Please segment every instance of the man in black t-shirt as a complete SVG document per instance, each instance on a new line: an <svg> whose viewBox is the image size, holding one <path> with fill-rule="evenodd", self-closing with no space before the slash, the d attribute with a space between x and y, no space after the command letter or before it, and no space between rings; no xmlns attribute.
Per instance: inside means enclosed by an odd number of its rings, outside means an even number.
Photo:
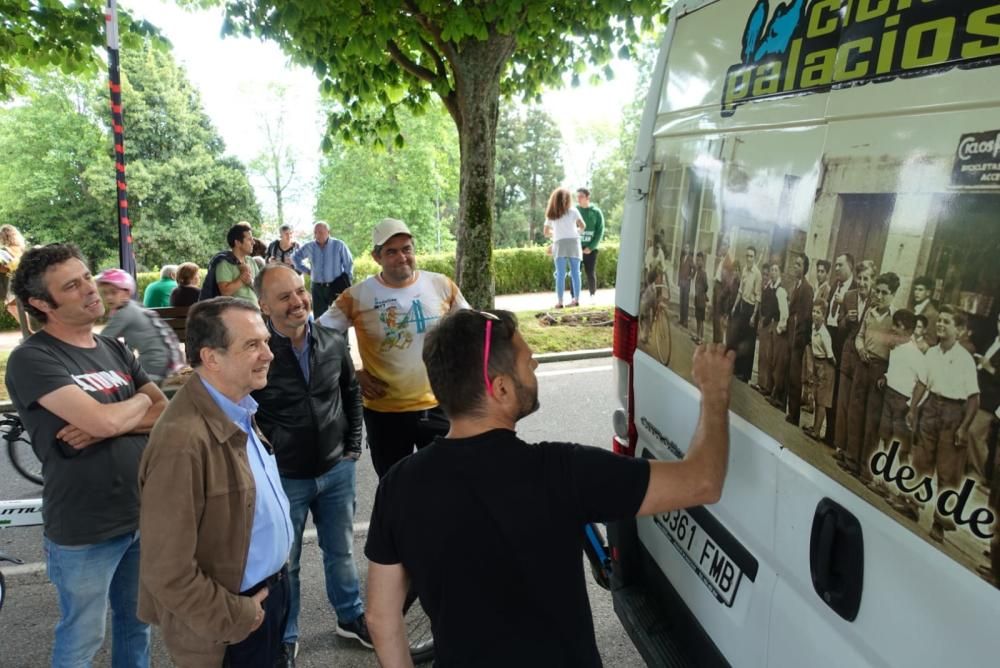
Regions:
<svg viewBox="0 0 1000 668"><path fill-rule="evenodd" d="M144 667L149 663L149 628L136 618L139 559L138 465L151 427L167 403L159 388L149 380L131 353L119 341L93 334L92 327L105 310L94 281L75 245L54 244L26 251L13 281L13 290L28 312L44 326L11 353L6 370L6 385L14 405L29 432L34 449L43 466L43 515L48 575L58 592L61 616L55 631L52 665L89 665L102 643L109 599L112 610L112 664Z"/></svg>
<svg viewBox="0 0 1000 668"><path fill-rule="evenodd" d="M582 553L585 523L620 519L715 502L720 497L728 458L728 405L734 355L717 344L696 349L692 374L702 393L702 414L684 461L656 462L619 456L596 448L566 443L527 444L516 437L516 422L538 409L538 388L532 352L519 333L513 313L464 310L445 317L427 337L422 354L435 395L452 423L448 435L396 464L380 481L365 550L369 559L368 624L382 666L412 666L401 610L411 582L431 620L437 666L508 666L583 667L600 665L584 578Z"/></svg>

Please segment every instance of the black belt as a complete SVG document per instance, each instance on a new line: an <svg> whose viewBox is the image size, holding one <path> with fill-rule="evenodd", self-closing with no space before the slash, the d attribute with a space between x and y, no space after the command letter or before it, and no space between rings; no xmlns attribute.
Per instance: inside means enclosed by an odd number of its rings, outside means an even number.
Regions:
<svg viewBox="0 0 1000 668"><path fill-rule="evenodd" d="M930 395L930 399L935 399L939 401L944 403L957 404L964 404L967 399L955 399L944 397L938 394L931 392Z"/></svg>
<svg viewBox="0 0 1000 668"><path fill-rule="evenodd" d="M331 285L336 281L324 282L312 281L312 285L325 286Z"/></svg>
<svg viewBox="0 0 1000 668"><path fill-rule="evenodd" d="M272 588L287 577L287 565L284 565L279 571L268 577L239 594L242 596L252 596L265 587Z"/></svg>

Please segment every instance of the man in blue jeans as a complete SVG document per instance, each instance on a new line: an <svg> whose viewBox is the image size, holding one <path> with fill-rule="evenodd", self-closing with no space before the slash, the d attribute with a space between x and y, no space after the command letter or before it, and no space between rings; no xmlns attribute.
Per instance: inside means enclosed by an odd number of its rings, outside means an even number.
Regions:
<svg viewBox="0 0 1000 668"><path fill-rule="evenodd" d="M130 351L119 341L93 334L93 324L105 311L93 278L75 245L53 244L26 251L13 281L13 290L28 312L44 326L10 354L5 384L29 434L44 471L43 512L48 576L57 589L61 616L55 630L52 666L88 666L103 642L109 600L112 614L112 667L144 667L149 665L149 627L137 619L139 555L139 517L138 468L150 428L167 404L157 385L150 381Z"/></svg>
<svg viewBox="0 0 1000 668"><path fill-rule="evenodd" d="M298 647L299 577L302 536L307 514L312 513L322 553L328 599L338 615L335 633L371 648L352 550L355 506L355 467L361 454L362 420L361 393L345 336L334 330L313 325L310 319L311 297L300 275L287 265L269 264L257 275L255 286L263 313L269 318L270 346L274 356L268 372L267 386L252 393L259 405L257 416L259 426L274 448L283 487L289 500L294 539L289 562L291 598L289 616L285 630L283 666L294 666Z"/></svg>

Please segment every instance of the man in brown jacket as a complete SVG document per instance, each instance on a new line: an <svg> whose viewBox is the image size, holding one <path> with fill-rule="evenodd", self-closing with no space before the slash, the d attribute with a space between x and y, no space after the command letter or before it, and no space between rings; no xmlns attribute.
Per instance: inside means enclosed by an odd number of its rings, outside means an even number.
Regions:
<svg viewBox="0 0 1000 668"><path fill-rule="evenodd" d="M140 531L144 539L140 562L139 617L159 626L174 663L185 668L253 666L272 668L279 654L288 611L287 562L293 535L288 506L273 453L252 419L257 404L248 394L266 385L268 368L273 357L268 345L269 333L255 305L245 300L223 297L194 304L188 316L186 346L188 360L196 371L156 423L140 466Z"/></svg>

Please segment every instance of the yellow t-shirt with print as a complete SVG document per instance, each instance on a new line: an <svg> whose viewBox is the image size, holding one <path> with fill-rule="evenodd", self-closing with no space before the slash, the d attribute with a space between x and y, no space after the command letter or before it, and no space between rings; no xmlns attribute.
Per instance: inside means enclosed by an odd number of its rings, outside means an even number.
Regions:
<svg viewBox="0 0 1000 668"><path fill-rule="evenodd" d="M431 390L422 357L424 336L446 314L469 307L456 284L446 275L418 270L408 285L396 288L388 286L376 275L343 291L327 312L320 317L319 324L344 332L354 325L364 370L388 384L386 395L376 399L364 399L364 405L371 410L386 412L404 412L424 410L435 407L438 403Z"/></svg>

